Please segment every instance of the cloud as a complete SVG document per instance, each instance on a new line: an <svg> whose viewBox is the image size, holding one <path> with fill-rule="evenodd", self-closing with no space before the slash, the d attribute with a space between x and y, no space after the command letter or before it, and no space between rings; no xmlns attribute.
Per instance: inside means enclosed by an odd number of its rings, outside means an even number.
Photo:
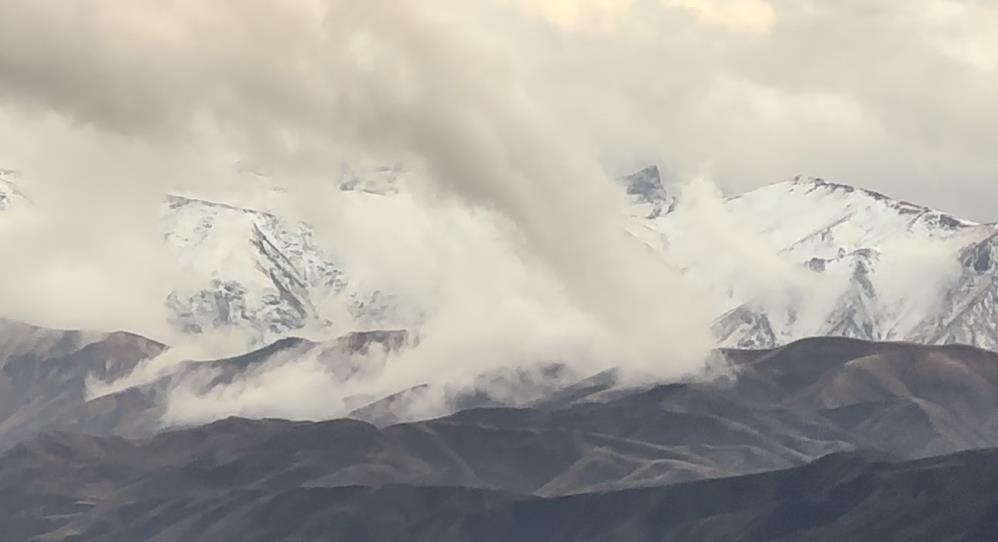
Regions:
<svg viewBox="0 0 998 542"><path fill-rule="evenodd" d="M104 381L89 374L85 383L87 401L104 396L111 395L130 388L140 387L156 383L160 379L176 374L188 364L202 361L223 359L237 356L245 353L249 347L245 336L240 333L223 330L219 330L196 336L172 337L176 342L170 345L160 354L152 358L141 361L130 372L110 381Z"/></svg>
<svg viewBox="0 0 998 542"><path fill-rule="evenodd" d="M616 28L616 22L621 18L627 16L635 3L635 0L543 0L539 1L523 0L506 0L505 5L513 4L526 16L539 19L559 27L576 31L594 32L598 33L613 32Z"/></svg>
<svg viewBox="0 0 998 542"><path fill-rule="evenodd" d="M346 227L362 228L378 238L348 246L356 265L406 294L442 302L427 324L426 368L448 371L464 356L482 371L505 357L546 358L551 345L595 359L613 353L634 369L670 378L698 370L707 346L706 313L683 281L623 231L623 196L603 172L619 173L656 161L681 180L706 172L730 193L803 172L851 182L977 218L993 218L998 190L992 181L998 141L991 31L998 9L987 3L951 0L828 2L806 0L456 1L251 0L232 6L194 1L109 0L76 2L0 0L0 111L8 121L0 134L3 159L29 172L52 213L42 222L1 237L17 258L3 296L17 306L69 304L63 312L101 323L157 320L163 286L177 279L177 271L154 249L156 206L164 193L179 185L218 190L218 165L246 155L295 181L294 206L337 243ZM434 183L394 209L353 209L330 190L328 173L360 155L406 162ZM98 287L74 289L73 279L86 277ZM439 226L456 231L445 239L432 239ZM413 264L428 246L432 263ZM746 289L766 288L766 283L748 280Z"/></svg>
<svg viewBox="0 0 998 542"><path fill-rule="evenodd" d="M675 6L693 11L704 23L739 30L746 30L754 32L768 32L775 23L776 11L770 3L764 0L662 0L666 6Z"/></svg>
<svg viewBox="0 0 998 542"><path fill-rule="evenodd" d="M36 118L10 111L0 112L0 124L18 127L17 131L3 134L0 155L17 157L12 161L25 169L15 181L31 203L5 211L0 222L0 246L4 255L5 280L0 281L0 298L6 316L58 328L115 330L120 329L139 330L160 339L168 336L162 297L168 292L167 285L176 274L174 262L160 249L161 239L157 221L161 196L129 181L135 178L169 175L170 163L152 166L142 145L107 140L95 133L81 139L62 119L50 116ZM44 179L60 179L51 184Z"/></svg>
<svg viewBox="0 0 998 542"><path fill-rule="evenodd" d="M388 262L400 270L423 258L440 259L421 275L380 274L414 295L430 290L435 304L414 359L383 377L397 383L433 377L447 383L467 381L498 366L533 366L566 359L593 369L621 365L644 378L674 378L698 372L710 345L706 319L681 281L656 255L626 233L623 189L607 177L587 136L566 131L525 84L514 59L418 2L308 0L280 3L251 0L234 9L192 0L169 3L116 0L71 5L45 0L28 4L1 0L0 9L0 104L29 120L52 118L75 139L76 149L100 149L96 156L72 153L72 167L88 166L75 178L59 168L39 170L41 184L74 220L69 224L53 219L44 226L55 235L71 232L87 240L101 275L113 260L111 250L134 231L153 232L154 207L165 192L194 178L216 189L211 172L221 156L247 155L295 181L290 191L295 205L323 232L362 222L367 216L346 223L327 177L344 156L401 157L430 181L424 207L474 229L475 235L452 232L444 240L404 236L437 218L410 212L399 218L368 209L396 227L383 238L365 239L387 253L400 246L407 257ZM128 276L143 276L133 288L159 300L162 292L144 283L169 284L154 273L143 274L128 245L122 247ZM285 388L309 395L298 372L280 372L273 380L278 397ZM95 224L72 206L86 194L101 200ZM176 366L172 358L151 368L153 377ZM77 272L55 260L43 259L46 268ZM100 298L87 297L80 302L99 307ZM53 38L38 43L39 32ZM413 245L427 250L413 255Z"/></svg>
<svg viewBox="0 0 998 542"><path fill-rule="evenodd" d="M984 120L998 113L990 91L998 82L994 68L993 25L998 18L998 7L991 3L953 0L834 2L770 0L766 2L676 1L648 0L622 4L602 32L488 11L491 24L481 32L511 50L539 98L575 132L592 134L606 166L621 172L657 162L679 179L691 179L708 167L712 178L728 193L740 192L796 174L814 175L862 186L978 220L992 221L998 212L994 204L968 194L998 195L998 187L990 180L998 163L989 149L998 141L998 130Z"/></svg>
<svg viewBox="0 0 998 542"><path fill-rule="evenodd" d="M340 220L350 228L333 234L326 241L347 256L350 273L398 295L401 305L426 307L424 320L417 330L419 344L383 359L381 351L352 363L369 369L346 377L330 368L340 365L342 360L321 358L314 352L273 360L262 369L227 385L206 390L203 379L184 380L171 390L164 424L189 424L231 415L256 416L263 414L303 419L343 416L364 403L358 397L370 401L429 384L394 407L396 416L421 417L445 414L454 408L456 398L478 389L514 402L535 398L540 391L619 366L632 381L699 377L704 358L681 358L687 345L658 344L659 365L652 367L621 344L621 336L595 312L578 303L573 292L549 266L525 252L514 223L497 211L467 205L456 199L434 199L416 188L388 198L377 196L365 197L345 203ZM557 364L564 368L553 375L544 370ZM664 304L662 310L677 311L674 305Z"/></svg>
<svg viewBox="0 0 998 542"><path fill-rule="evenodd" d="M735 215L727 205L724 196L716 185L701 177L680 185L677 196L680 204L664 224L668 238L667 254L670 260L682 267L689 278L704 287L724 287L724 292L713 292L712 314L718 315L731 308L725 303L767 300L778 304L786 301L791 292L803 291L814 282L801 264L779 254L784 247L753 230L759 217Z"/></svg>
<svg viewBox="0 0 998 542"><path fill-rule="evenodd" d="M966 243L966 238L956 237L930 246L905 237L896 238L883 245L877 259L874 287L880 300L891 309L892 320L890 330L896 337L902 337L911 332L920 322L919 316L936 314L946 299L946 292L961 278L963 270L958 259L953 257L962 243Z"/></svg>

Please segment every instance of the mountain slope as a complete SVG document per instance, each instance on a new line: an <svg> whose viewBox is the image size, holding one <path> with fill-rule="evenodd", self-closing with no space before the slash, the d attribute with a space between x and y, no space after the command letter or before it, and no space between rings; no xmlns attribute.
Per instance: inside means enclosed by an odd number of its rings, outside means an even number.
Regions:
<svg viewBox="0 0 998 542"><path fill-rule="evenodd" d="M88 378L111 380L127 375L140 363L163 352L167 346L137 335L126 333L90 333L75 331L50 330L0 319L0 450L69 418L86 402L86 382Z"/></svg>
<svg viewBox="0 0 998 542"><path fill-rule="evenodd" d="M728 350L721 353L731 369L713 380L638 387L620 384L611 370L565 386L564 374L552 373L558 385L527 404L501 406L477 388L458 401L466 409L438 419L393 424L389 415L406 418L390 401L377 414L382 426L351 419L324 422L230 419L162 432L160 422L173 388L190 376L205 397L230 397L264 370L317 354L324 370L341 378L373 368L356 366L373 347L391 352L410 341L404 332L363 332L324 344L288 338L240 357L181 363L155 380L88 399L87 379L115 380L166 347L135 335L52 331L6 321L0 329L0 399L0 528L9 537L44 540L223 539L300 540L329 539L334 532L354 541L376 531L382 539L463 539L494 535L501 539L625 540L653 533L661 539L736 540L861 539L890 532L915 541L924 529L931 540L960 540L986 532L995 459L993 450L904 464L894 462L998 445L998 353L960 345L931 346L827 337L802 340L772 350ZM934 508L937 496L960 504ZM842 452L803 468L779 471ZM917 523L903 513L920 509ZM267 527L253 519L267 514Z"/></svg>
<svg viewBox="0 0 998 542"><path fill-rule="evenodd" d="M339 395L333 388L319 406L281 410L310 420L348 415L387 426L414 418L409 406L420 404L421 393L447 394L437 413L464 409L436 422L467 429L481 426L516 431L592 434L613 441L628 442L658 457L657 463L593 457L565 471L559 480L545 480L551 491L568 491L583 479L597 485L607 460L629 466L603 481L625 484L736 474L799 464L834 451L868 449L913 458L998 444L998 354L965 346L927 346L899 343L875 343L843 338L815 338L767 351L728 350L722 353L731 370L711 380L684 382L649 388L621 386L612 371L574 382L568 372L554 368L539 375L488 375L462 389L435 390L432 375L414 389L385 390L385 396ZM36 340L37 354L17 341L0 359L6 380L0 419L0 449L11 446L43 430L69 430L101 435L147 437L170 425L196 424L246 412L235 399L248 388L256 390L267 377L303 366L313 377L348 384L378 377L381 368L398 360L392 354L412 344L413 338L400 330L353 333L321 344L289 338L244 355L220 360L177 361L163 371L139 370L144 377L118 380L166 347L133 335L113 334L84 342L74 339ZM524 398L512 403L490 394L500 376L499 390L516 385ZM196 399L204 413L169 409Z"/></svg>
<svg viewBox="0 0 998 542"><path fill-rule="evenodd" d="M839 540L966 541L989 540L996 526L998 453L994 448L903 463L877 453L832 454L801 467L744 476L619 491L594 491L544 499L525 491L501 491L481 487L483 474L512 487L549 469L548 457L571 456L573 449L535 448L536 436L506 433L518 446L502 448L502 431L484 429L464 443L482 457L459 456L434 435L413 433L398 440L357 422L298 424L229 420L191 431L162 435L148 446L118 439L48 435L0 456L0 523L6 535L20 539L98 541L135 540L492 540L595 541L600 540L835 541ZM377 458L379 468L343 469L355 456ZM405 458L396 454L398 445L420 451L421 456ZM433 486L434 479L456 480L468 485ZM233 443L253 441L256 447L238 452Z"/></svg>
<svg viewBox="0 0 998 542"><path fill-rule="evenodd" d="M662 253L692 281L715 295L707 301L719 315L714 330L721 345L735 347L770 347L808 336L834 335L872 340L907 340L932 344L964 343L998 349L998 315L994 308L995 284L991 253L998 228L993 224L977 224L929 208L891 199L881 194L815 178L799 177L718 201L681 194L662 196L659 201L668 211L643 219L644 229L657 232Z"/></svg>
<svg viewBox="0 0 998 542"><path fill-rule="evenodd" d="M716 317L715 332L720 346L769 348L808 336L834 335L874 340L906 340L932 344L964 343L998 349L998 267L995 263L998 225L969 222L930 208L896 200L878 193L810 177L799 177L728 198L663 183L659 170L652 166L620 180L631 199L629 231L663 256L669 265L684 274ZM163 205L162 225L166 247L175 255L186 275L167 300L176 327L190 333L229 331L244 333L255 347L292 335L336 336L352 330L419 325L419 318L399 318L399 314L427 314L433 307L409 307L392 293L371 289L363 276L352 276L329 245L308 225L270 202L281 198L277 180L248 185L257 207L171 195ZM344 197L366 204L401 197L413 175L400 166L359 172L345 171L342 184ZM16 174L0 170L0 208L28 204Z"/></svg>
<svg viewBox="0 0 998 542"><path fill-rule="evenodd" d="M349 281L333 256L319 246L308 224L291 222L270 212L172 195L166 202L162 222L166 243L183 267L200 280L195 285L173 291L168 301L178 327L190 333L228 328L250 332L257 345L307 329L337 328L346 329L377 324L379 312L385 310L377 292L366 292L357 287L357 279Z"/></svg>

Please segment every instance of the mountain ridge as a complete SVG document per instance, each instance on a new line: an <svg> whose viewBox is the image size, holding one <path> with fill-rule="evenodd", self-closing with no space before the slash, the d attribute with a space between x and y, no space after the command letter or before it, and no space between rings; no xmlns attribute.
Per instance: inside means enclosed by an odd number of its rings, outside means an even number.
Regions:
<svg viewBox="0 0 998 542"><path fill-rule="evenodd" d="M930 207L897 200L879 192L803 175L714 201L691 196L682 185L664 183L659 168L651 166L620 179L631 201L630 231L683 273L716 317L713 328L719 347L771 347L804 337L831 334L878 340L908 340L927 343L963 342L998 349L998 226L961 219ZM265 197L252 207L185 195L169 195L164 202L162 220L165 243L194 282L175 288L166 301L175 327L188 333L244 332L252 346L266 344L281 337L314 333L332 336L355 329L420 326L421 316L434 308L409 306L392 292L366 287L364 277L354 275L309 224L267 206ZM340 186L347 198L393 198L404 192L412 174L397 165L368 171L346 171ZM1 186L17 187L18 176L3 174ZM932 268L915 270L931 261ZM764 262L759 268L745 263Z"/></svg>

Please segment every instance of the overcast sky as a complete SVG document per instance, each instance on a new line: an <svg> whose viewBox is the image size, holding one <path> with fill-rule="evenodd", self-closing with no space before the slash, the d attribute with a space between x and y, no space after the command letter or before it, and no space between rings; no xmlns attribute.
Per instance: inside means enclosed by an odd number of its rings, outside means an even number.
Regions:
<svg viewBox="0 0 998 542"><path fill-rule="evenodd" d="M998 220L998 35L998 3L985 0L690 0L521 1L522 15L503 25L485 24L483 29L508 36L549 104L568 113L565 117L584 122L587 133L595 134L610 163L624 164L655 160L680 177L705 173L729 191L743 190L799 173L825 177L864 186L982 220Z"/></svg>
<svg viewBox="0 0 998 542"><path fill-rule="evenodd" d="M587 138L606 169L616 173L649 162L659 162L675 179L706 174L728 191L740 191L800 173L826 177L879 190L981 220L998 218L998 70L998 3L982 0L436 0L421 2L379 2L346 18L370 18L378 9L456 24L438 31L466 34L453 47L472 41L489 56L489 67L467 66L486 87L493 68L510 72L517 90L551 114L562 131ZM260 78L266 77L274 56L287 51L300 56L310 43L287 36L297 30L294 15L320 13L318 6L340 2L312 0L287 1L283 19L243 30L257 33L260 49L223 48L238 43L220 35L211 18L229 12L231 26L257 24L230 3L175 2L168 9L150 2L73 2L0 0L0 103L8 120L0 130L5 160L18 167L50 142L39 135L39 118L50 113L90 124L89 130L134 130L145 122L167 125L178 122L176 111L158 117L146 113L169 99L220 101L219 88L199 88L198 70L220 69L250 77L254 63L261 63ZM157 67L192 80L171 82L152 104L129 95L154 91L147 71ZM200 50L225 53L187 73L177 68ZM148 41L150 33L161 40L155 46L138 44L145 58L128 58L130 43ZM85 93L105 93L119 100L116 109ZM477 56L454 55L451 60L475 64ZM286 99L274 85L267 99ZM390 69L374 58L371 69ZM390 32L372 22L372 32ZM280 104L284 113L300 104ZM314 42L335 49L336 41ZM181 36L195 44L170 41Z"/></svg>

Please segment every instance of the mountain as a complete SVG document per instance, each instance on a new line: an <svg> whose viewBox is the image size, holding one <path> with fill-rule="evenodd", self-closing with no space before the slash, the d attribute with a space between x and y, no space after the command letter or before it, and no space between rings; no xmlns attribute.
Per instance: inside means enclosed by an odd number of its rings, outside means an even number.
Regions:
<svg viewBox="0 0 998 542"><path fill-rule="evenodd" d="M832 335L879 341L903 340L931 344L963 343L998 350L998 225L980 224L867 190L810 177L799 177L729 197L664 182L656 166L620 179L631 199L629 232L661 254L668 264L683 274L715 317L714 332L720 347L770 348L805 337ZM432 307L410 306L393 292L380 290L344 262L333 244L287 210L278 181L256 172L247 190L261 192L241 204L173 194L164 201L161 224L166 247L175 255L185 275L166 300L176 328L188 333L233 332L245 335L251 345L262 346L286 336L334 337L356 329L416 327ZM403 195L415 175L398 165L360 170L344 169L339 185L347 202L368 207ZM14 171L0 170L0 210L16 205L31 206Z"/></svg>
<svg viewBox="0 0 998 542"><path fill-rule="evenodd" d="M241 164L245 182L239 204L191 196L169 195L164 204L161 221L164 240L188 276L183 286L178 285L167 301L176 328L191 334L226 331L244 334L252 346L262 346L284 337L310 335L332 338L354 330L415 326L426 308L406 306L395 294L372 286L365 276L351 272L329 240L317 235L312 226L293 215L285 183ZM344 168L338 181L340 204L372 212L388 212L381 209L386 199L397 195L413 175L400 165L384 167Z"/></svg>
<svg viewBox="0 0 998 542"><path fill-rule="evenodd" d="M375 329L389 324L410 323L396 315L397 302L390 293L368 287L363 276L348 276L338 255L317 238L312 227L288 213L283 184L239 163L239 176L247 193L236 202L216 201L189 195L168 195L163 202L160 220L165 248L176 257L183 275L165 301L175 329L190 334L220 332L242 336L249 345L262 346L283 337L306 334L331 337L357 329ZM407 175L397 167L344 171L341 186L343 197L367 203L397 192L393 186ZM30 210L34 204L28 196L30 185L16 170L0 169L0 212L17 207Z"/></svg>
<svg viewBox="0 0 998 542"><path fill-rule="evenodd" d="M158 371L138 372L141 378L87 380L81 385L89 391L85 400L59 418L49 420L48 428L81 431L92 434L146 437L170 427L197 424L214 419L210 413L193 419L169 420L166 415L177 390L204 397L240 390L243 386L254 385L254 378L264 378L273 371L305 359L313 361L330 381L342 384L361 374L375 373L397 352L413 345L416 339L403 330L377 330L350 333L328 341L314 342L296 338L286 338L248 353L228 358L208 360L178 360L173 364ZM346 397L347 402L356 406L365 406L376 398L362 396ZM347 413L331 410L323 414L327 418Z"/></svg>
<svg viewBox="0 0 998 542"><path fill-rule="evenodd" d="M230 358L202 360L180 358L156 369L146 364L170 351L170 346L137 335L123 332L101 333L48 329L0 319L0 451L45 431L70 430L99 435L149 436L165 428L164 416L172 391L184 385L200 394L206 394L250 377L258 372L308 356L317 360L327 372L343 382L359 371L372 371L377 360L412 344L415 339L404 331L385 330L348 333L335 339L319 342L287 338L251 352ZM356 398L362 406L373 399Z"/></svg>
<svg viewBox="0 0 998 542"><path fill-rule="evenodd" d="M396 362L391 354L414 343L406 331L366 331L319 342L286 338L243 355L215 360L177 360L167 370L150 372L146 364L170 351L168 346L132 334L59 331L2 320L0 330L0 531L17 540L326 540L465 539L570 540L830 540L834 539L977 540L995 528L991 488L998 468L998 378L998 353L969 346L873 342L841 337L810 338L772 349L719 351L727 369L710 378L644 386L620 382L613 370L572 381L552 367L550 382L523 381L534 396L513 404L491 396L489 378L450 398L454 412L438 418L413 420L404 397L433 389L433 374L422 385L377 397L353 397L342 410L317 414L330 418L349 413L351 418L319 422L237 418L192 420L172 427L164 416L180 387L207 400L231 398L265 373L310 358L332 383L364 374L377 378L378 364ZM110 384L92 394L94 380Z"/></svg>
<svg viewBox="0 0 998 542"><path fill-rule="evenodd" d="M0 450L69 419L87 402L86 383L88 379L113 380L126 376L141 363L163 352L167 346L131 333L95 333L46 329L0 319Z"/></svg>
<svg viewBox="0 0 998 542"><path fill-rule="evenodd" d="M714 328L720 347L769 348L805 337L830 335L875 340L903 340L934 344L964 343L998 349L995 272L992 257L998 226L960 219L934 209L897 200L878 193L810 177L799 177L713 202L689 196L688 191L664 183L657 167L650 167L621 179L631 199L631 233L657 250L693 284L710 294L703 297L717 317ZM349 276L333 255L322 249L309 225L282 218L278 214L173 197L163 224L169 244L187 266L212 279L209 286L169 299L183 328L194 331L221 327L254 328L259 344L306 329L333 326L343 332L358 324L366 328L415 323L397 318L397 300L388 293L363 289L363 277ZM405 190L409 175L400 165L363 172L345 171L341 187L361 197L390 198ZM400 312L422 312L433 308L408 306ZM253 247L224 250L217 247Z"/></svg>
<svg viewBox="0 0 998 542"><path fill-rule="evenodd" d="M170 196L165 203L162 222L166 244L187 272L201 280L172 292L167 301L177 327L189 333L229 329L248 333L254 343L261 344L308 330L338 329L343 330L378 326L391 309L389 295L363 289L361 278L347 277L334 255L319 245L309 224L283 218L269 211L237 206L188 197Z"/></svg>
<svg viewBox="0 0 998 542"><path fill-rule="evenodd" d="M760 474L670 486L545 498L526 494L465 487L394 484L332 486L295 483L295 476L259 481L240 465L224 466L211 461L185 463L183 451L175 447L155 458L143 458L130 442L70 441L53 436L30 447L13 451L0 462L0 480L4 505L0 517L6 534L20 540L123 541L127 540L368 541L639 541L839 541L984 541L993 539L998 501L993 488L998 482L998 451L990 449L916 461L897 462L875 454L833 454L802 467ZM198 436L223 444L230 437L223 427ZM99 458L104 452L128 460L111 468ZM103 476L92 475L97 466L102 467ZM265 466L272 458L260 457Z"/></svg>
<svg viewBox="0 0 998 542"><path fill-rule="evenodd" d="M705 293L701 299L719 315L714 330L726 346L714 355L717 372L669 384L622 381L614 370L586 376L555 364L527 373L511 370L480 375L461 389L439 389L433 375L375 395L343 392L408 358L394 354L419 343L418 330L390 327L399 300L365 286L310 226L267 204L234 204L175 194L163 206L163 240L189 274L168 298L177 325L192 335L227 329L249 332L255 345L248 353L220 359L185 359L180 349L131 333L53 330L0 319L0 532L16 540L748 540L987 540L998 526L992 488L998 479L998 353L973 346L998 346L995 314L998 234L994 225L978 224L861 189L800 177L729 198L694 185L681 189L664 183L656 167L621 179L631 199L629 230ZM266 399L311 407L281 411L318 421L238 418L240 392L271 393L261 382L304 362L329 401L304 393L282 393ZM344 176L346 196L384 203L406 191L405 172L398 167ZM30 204L13 172L0 173L0 199L6 208ZM191 399L206 411L178 418L173 407ZM444 397L438 411L412 409L429 396ZM316 328L326 340L296 338ZM500 390L517 389L515 402Z"/></svg>
<svg viewBox="0 0 998 542"><path fill-rule="evenodd" d="M998 348L994 251L998 226L960 219L933 209L897 200L878 193L810 177L798 177L735 196L706 198L682 191L674 195L654 181L655 171L647 170L627 179L635 206L656 202L652 212L638 212L642 240L661 251L674 267L712 296L706 296L708 305L719 315L713 328L721 346L752 348L772 347L804 337L832 335L874 340L902 340L933 344L965 343L992 349Z"/></svg>
<svg viewBox="0 0 998 542"><path fill-rule="evenodd" d="M409 399L433 390L432 374L416 388L385 391L384 397L352 395L324 411L299 409L324 419L346 416L375 423L385 431L403 421L436 434L476 432L479 427L543 436L546 442L593 434L600 442L591 455L580 455L537 484L552 492L656 484L795 466L832 452L871 449L907 459L998 445L998 354L965 346L926 346L904 343L878 343L842 338L814 338L770 350L728 350L721 353L730 370L715 378L648 387L619 384L613 371L574 381L554 368L539 375L505 375L501 387L491 378L482 378L462 390L447 390L451 415L429 422L413 422ZM57 430L145 438L172 426L204 423L226 413L225 403L201 417L177 420L163 417L173 403L195 395L208 402L234 396L264 376L303 359L312 360L331 383L377 377L381 365L396 362L391 353L412 345L413 338L403 331L357 332L323 343L288 338L244 355L216 360L177 360L166 369L148 372L142 364L168 348L158 343L123 333L88 336L11 324L0 335L22 338L7 341L0 362L5 393L0 404L0 449L8 448L41 432ZM518 385L522 398L513 404L490 391Z"/></svg>
<svg viewBox="0 0 998 542"><path fill-rule="evenodd" d="M7 536L20 540L566 540L989 540L995 527L998 452L994 448L926 458L926 454L959 448L971 442L994 445L998 430L992 419L998 382L998 354L965 347L873 343L839 338L805 340L774 351L730 351L727 356L739 369L739 380L723 385L672 384L641 390L614 390L612 381L597 379L524 408L470 409L444 418L379 428L360 421L297 422L232 418L137 440L54 431L25 441L0 454L0 524Z"/></svg>

